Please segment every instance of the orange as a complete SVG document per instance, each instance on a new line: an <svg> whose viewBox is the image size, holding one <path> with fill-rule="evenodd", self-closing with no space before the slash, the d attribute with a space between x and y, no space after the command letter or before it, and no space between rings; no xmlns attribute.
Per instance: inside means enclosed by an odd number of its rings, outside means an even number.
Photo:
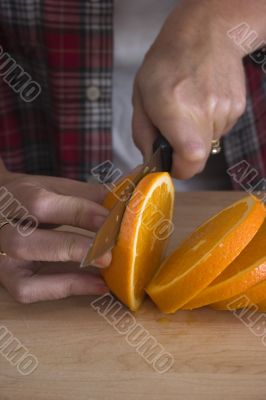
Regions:
<svg viewBox="0 0 266 400"><path fill-rule="evenodd" d="M263 204L253 196L248 196L228 207L212 218L193 232L191 236L187 239L165 260L148 286L146 291L162 312L173 313L187 303L197 295L211 283L240 253L244 249L254 236L262 224L265 217L265 208Z"/></svg>
<svg viewBox="0 0 266 400"><path fill-rule="evenodd" d="M112 251L112 261L110 266L102 272L105 282L113 293L125 304L133 311L138 309L144 299L145 293L144 289L153 276L160 264L172 226L172 219L174 199L174 188L169 173L151 173L144 177L137 186L129 202L123 217L121 226L117 242ZM114 204L113 199L114 193L108 195L104 204L107 207ZM116 193L124 188L123 182L119 184L120 189L115 189Z"/></svg>
<svg viewBox="0 0 266 400"><path fill-rule="evenodd" d="M258 308L258 310L256 311L265 313L266 311L266 300L264 300L262 301L257 304L256 304Z"/></svg>
<svg viewBox="0 0 266 400"><path fill-rule="evenodd" d="M136 186L132 183L137 174L139 170L138 166L134 171L125 177L121 178L114 186L113 190L108 192L104 200L103 204L106 208L111 209L116 203L119 200L127 199L128 197L127 189L131 189L135 187Z"/></svg>
<svg viewBox="0 0 266 400"><path fill-rule="evenodd" d="M213 308L219 310L230 310L244 308L262 302L266 297L266 280L264 280L251 287L242 293L222 301L216 302L210 305Z"/></svg>
<svg viewBox="0 0 266 400"><path fill-rule="evenodd" d="M244 292L249 288L266 279L266 222L265 220L261 227L253 239L243 251L228 268L227 268L204 290L183 307L183 309L191 309L196 308L227 299ZM266 298L266 292L264 292L264 298Z"/></svg>

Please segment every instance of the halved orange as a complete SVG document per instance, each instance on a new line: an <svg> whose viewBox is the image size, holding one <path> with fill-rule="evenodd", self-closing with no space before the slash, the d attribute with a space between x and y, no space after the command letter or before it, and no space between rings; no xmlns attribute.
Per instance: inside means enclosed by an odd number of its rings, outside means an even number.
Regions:
<svg viewBox="0 0 266 400"><path fill-rule="evenodd" d="M263 204L253 196L248 196L228 207L202 225L171 254L163 263L148 286L146 291L162 312L172 313L179 309L191 300L210 284L241 252L252 239L262 224L265 217L265 208Z"/></svg>
<svg viewBox="0 0 266 400"><path fill-rule="evenodd" d="M247 246L237 258L205 289L198 295L182 307L184 309L192 309L204 306L216 302L225 300L244 292L258 283L266 279L266 222L265 220L258 232ZM266 298L266 291L264 294L264 298Z"/></svg>
<svg viewBox="0 0 266 400"><path fill-rule="evenodd" d="M138 309L144 299L145 293L144 289L160 265L163 253L165 249L167 241L173 227L172 223L172 219L174 199L174 189L170 175L167 173L151 173L142 179L137 186L129 202L125 212L123 218L117 242L112 251L112 261L110 266L102 271L103 276L106 283L112 292L125 304L133 311ZM114 203L114 193L108 195L103 205L110 208ZM124 184L120 183L118 188L114 190L116 194L124 189Z"/></svg>

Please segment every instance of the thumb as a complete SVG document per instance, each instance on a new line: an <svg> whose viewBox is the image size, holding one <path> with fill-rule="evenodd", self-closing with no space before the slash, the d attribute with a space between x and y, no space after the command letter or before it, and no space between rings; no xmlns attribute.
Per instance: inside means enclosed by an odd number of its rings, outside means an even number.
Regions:
<svg viewBox="0 0 266 400"><path fill-rule="evenodd" d="M173 165L172 170L174 177L181 179L188 179L201 172L205 167L211 148L211 136L208 132L207 126L205 129L203 123L199 123L194 119L183 115L174 119L173 121L169 120L165 123L162 123L161 131L165 132L173 149Z"/></svg>
<svg viewBox="0 0 266 400"><path fill-rule="evenodd" d="M156 127L169 142L173 149L172 174L175 178L182 179L187 179L192 177L203 170L209 155L211 148L212 133L213 129L208 121L202 117L198 113L194 113L186 108L175 104L175 107L169 105L157 107L157 112L152 109L151 118L153 123Z"/></svg>
<svg viewBox="0 0 266 400"><path fill-rule="evenodd" d="M133 103L134 108L133 119L133 138L137 147L141 150L144 155L145 160L149 159L152 153L153 144L159 131L169 142L173 149L172 170L172 174L175 178L182 179L187 179L192 177L203 170L209 155L211 148L211 142L213 134L213 127L211 127L206 118L202 117L199 112L193 112L191 108L177 104L162 103L158 98L148 102L149 106L147 110L144 105L141 94L136 83L134 88Z"/></svg>

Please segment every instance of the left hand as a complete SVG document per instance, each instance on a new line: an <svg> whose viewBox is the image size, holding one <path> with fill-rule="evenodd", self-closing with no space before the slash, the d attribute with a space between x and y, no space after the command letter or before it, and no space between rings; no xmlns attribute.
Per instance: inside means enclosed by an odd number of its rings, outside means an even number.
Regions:
<svg viewBox="0 0 266 400"><path fill-rule="evenodd" d="M14 206L8 205L8 218L12 220L12 212L14 212L13 223L18 216L18 210L26 210L35 217L38 224L29 235L22 235L15 223L4 225L0 230L0 249L8 255L0 255L0 283L19 303L30 303L47 300L53 300L75 295L102 294L109 291L100 275L82 270L72 262L81 262L87 251L91 239L81 231L61 231L53 229L59 225L66 225L84 229L88 231L97 231L109 213L101 204L107 192L103 185L85 183L63 178L44 176L35 176L8 172L2 163L2 169L0 175L0 188L6 190L8 200L12 194L14 201ZM106 267L111 261L111 253L108 252L97 260L97 267ZM1 208L0 219L6 220L4 212ZM3 195L0 200L3 209ZM16 208L18 204L20 208Z"/></svg>
<svg viewBox="0 0 266 400"><path fill-rule="evenodd" d="M109 292L107 287L99 275L88 271L80 270L77 265L65 262L61 263L30 261L24 261L12 259L8 257L1 256L0 271L0 283L19 303L26 304L50 300L55 300L65 298L70 296L87 295L99 295Z"/></svg>

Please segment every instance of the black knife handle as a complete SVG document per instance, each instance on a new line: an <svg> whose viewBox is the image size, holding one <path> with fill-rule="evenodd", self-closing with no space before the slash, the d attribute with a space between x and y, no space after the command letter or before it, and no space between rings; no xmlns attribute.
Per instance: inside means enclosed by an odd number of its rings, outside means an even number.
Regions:
<svg viewBox="0 0 266 400"><path fill-rule="evenodd" d="M171 146L167 140L164 138L160 132L154 143L153 148L153 152L154 152L160 148L161 150L162 166L162 170L168 172L170 172L172 167L172 155L173 151Z"/></svg>

